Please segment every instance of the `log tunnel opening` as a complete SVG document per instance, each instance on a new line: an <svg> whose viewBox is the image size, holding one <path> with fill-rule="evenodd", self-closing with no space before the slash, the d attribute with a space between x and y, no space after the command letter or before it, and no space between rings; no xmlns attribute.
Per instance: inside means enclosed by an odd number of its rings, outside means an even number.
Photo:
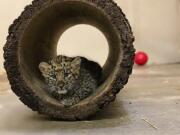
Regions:
<svg viewBox="0 0 180 135"><path fill-rule="evenodd" d="M78 1L75 2L71 1L66 1L68 2L56 3L44 9L40 12L33 16L29 22L20 41L19 54L18 53L20 68L23 74L22 78L23 77L26 83L40 98L57 103L57 101L49 96L44 90L45 83L41 74L38 67L39 63L43 61L48 61L48 60L57 56L57 44L59 39L64 32L69 28L78 24L87 24L95 27L101 31L105 36L108 42L109 48L109 52L108 57L104 66L103 67L103 72L102 83L99 87L96 93L88 98L92 98L102 92L107 85L111 83L111 78L115 70L116 64L120 61L122 53L121 48L120 38L116 31L113 27L112 23L102 11L96 7L87 3ZM82 100L80 103L85 101L89 99Z"/></svg>
<svg viewBox="0 0 180 135"><path fill-rule="evenodd" d="M90 60L97 62L102 67L105 63L107 59L109 51L108 41L107 40L103 33L100 30L93 26L85 24L78 24L80 25L76 25L68 29L63 33L58 42L57 50L57 54L59 55L63 55L71 57L82 56Z"/></svg>

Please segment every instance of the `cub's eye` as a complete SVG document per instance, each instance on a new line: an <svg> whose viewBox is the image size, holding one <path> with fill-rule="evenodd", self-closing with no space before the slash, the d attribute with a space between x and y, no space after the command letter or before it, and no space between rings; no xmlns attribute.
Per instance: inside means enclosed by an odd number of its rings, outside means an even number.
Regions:
<svg viewBox="0 0 180 135"><path fill-rule="evenodd" d="M52 78L56 78L56 76L57 75L53 74L48 75L52 77Z"/></svg>
<svg viewBox="0 0 180 135"><path fill-rule="evenodd" d="M62 67L65 67L67 65L65 63L61 63Z"/></svg>

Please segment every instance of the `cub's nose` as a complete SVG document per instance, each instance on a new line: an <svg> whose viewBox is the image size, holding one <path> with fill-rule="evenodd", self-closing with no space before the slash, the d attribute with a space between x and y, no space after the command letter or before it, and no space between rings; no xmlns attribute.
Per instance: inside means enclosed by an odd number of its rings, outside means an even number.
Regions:
<svg viewBox="0 0 180 135"><path fill-rule="evenodd" d="M62 81L58 81L57 84L59 87L62 87L66 84Z"/></svg>

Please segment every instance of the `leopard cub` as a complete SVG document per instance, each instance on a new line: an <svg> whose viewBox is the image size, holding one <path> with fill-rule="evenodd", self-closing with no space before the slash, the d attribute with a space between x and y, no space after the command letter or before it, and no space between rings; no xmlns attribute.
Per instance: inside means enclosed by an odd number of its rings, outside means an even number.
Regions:
<svg viewBox="0 0 180 135"><path fill-rule="evenodd" d="M98 86L100 82L101 74L102 70L101 66L97 63L86 59L87 58L76 56L78 57L71 57L60 55L53 59L48 62L42 62L39 64L39 68L41 73L44 78L47 85L46 91L53 97L55 98L64 105L67 106L71 106L77 103L91 95L96 89Z"/></svg>

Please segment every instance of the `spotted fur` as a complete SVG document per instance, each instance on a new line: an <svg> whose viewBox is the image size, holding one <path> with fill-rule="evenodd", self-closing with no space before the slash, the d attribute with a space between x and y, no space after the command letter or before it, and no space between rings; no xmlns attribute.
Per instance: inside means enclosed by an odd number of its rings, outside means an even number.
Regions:
<svg viewBox="0 0 180 135"><path fill-rule="evenodd" d="M82 100L86 98L93 93L98 86L101 75L101 67L96 63L92 61L87 60L86 58L80 57L73 57L75 58L60 55L55 58L51 60L48 62L42 62L39 64L39 68L47 84L47 92L49 93L63 104L66 106L70 106L76 104ZM94 73L97 71L98 74Z"/></svg>

